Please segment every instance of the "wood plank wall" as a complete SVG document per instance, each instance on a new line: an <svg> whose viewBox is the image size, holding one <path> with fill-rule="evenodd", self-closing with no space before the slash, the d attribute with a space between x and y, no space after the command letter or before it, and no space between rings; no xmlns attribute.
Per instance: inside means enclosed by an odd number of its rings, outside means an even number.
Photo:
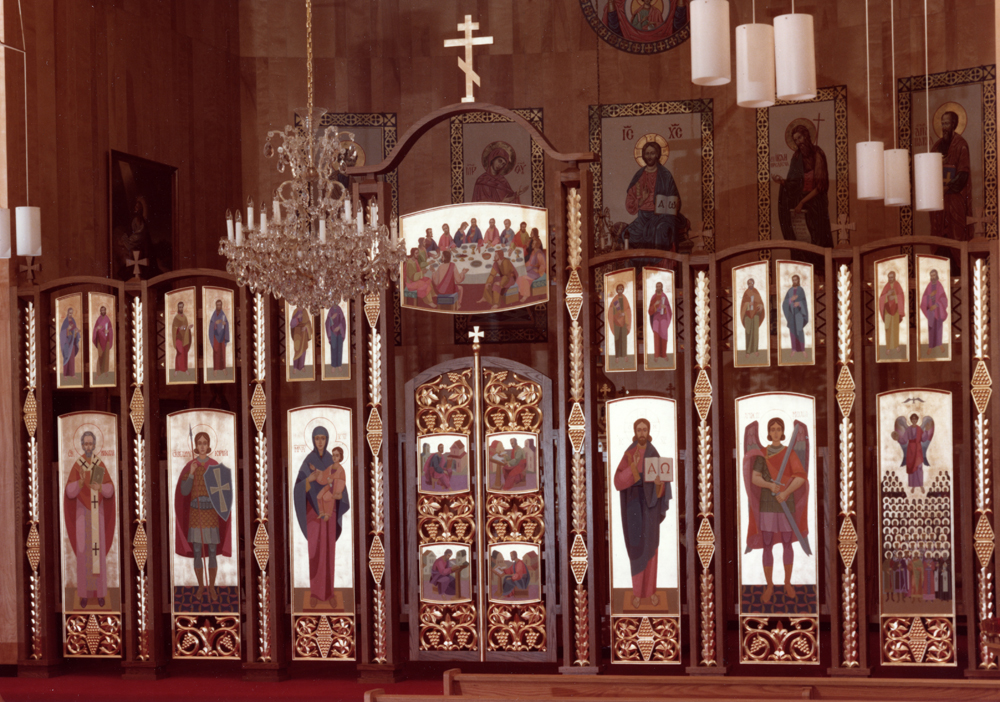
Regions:
<svg viewBox="0 0 1000 702"><path fill-rule="evenodd" d="M40 281L72 274L107 275L109 254L108 152L112 149L177 166L178 267L221 267L216 245L225 210L271 191L280 178L261 151L267 129L281 129L305 100L304 3L280 0L22 0L28 59L27 93L31 203L42 207L44 254ZM315 0L316 104L337 111L397 113L400 133L427 112L459 100L465 83L455 64L459 51L442 47L466 13L473 16L495 44L475 49L475 66L482 79L479 99L510 107L543 107L546 135L564 151L588 149L588 104L712 98L715 106L717 241L719 249L756 237L754 113L735 106L735 85L702 89L690 83L690 44L656 56L633 56L615 50L596 37L573 0ZM848 84L849 143L867 139L863 0L799 0L796 9L815 16L819 86ZM997 62L995 0L929 0L930 72ZM450 193L448 128L441 124L424 137L399 170L401 212L448 203ZM891 143L892 107L889 7L884 0L871 1L872 136ZM25 100L18 61L7 51L3 133L9 156L0 195L11 207L23 204L25 177L17 159ZM924 73L922 0L896 0L896 75ZM0 664L14 663L15 606L9 582L20 548L0 554ZM880 204L851 201L851 218L857 223L856 244L896 233L896 213ZM10 413L19 410L19 389L0 381L0 442L10 439ZM563 216L555 164L546 161L547 197L553 223L561 230ZM401 378L440 359L441 346L423 345L407 359ZM4 40L20 47L16 0L2 0ZM14 481L0 479L0 514L15 515ZM788 0L759 0L758 22L790 10ZM750 22L750 2L731 0L732 26ZM548 365L547 348L524 349L524 362ZM432 333L449 345L452 325L441 320ZM0 379L10 378L10 359L0 353ZM0 475L10 478L14 467L0 457ZM6 276L0 271L0 294L7 295ZM5 518L0 538L12 527Z"/></svg>

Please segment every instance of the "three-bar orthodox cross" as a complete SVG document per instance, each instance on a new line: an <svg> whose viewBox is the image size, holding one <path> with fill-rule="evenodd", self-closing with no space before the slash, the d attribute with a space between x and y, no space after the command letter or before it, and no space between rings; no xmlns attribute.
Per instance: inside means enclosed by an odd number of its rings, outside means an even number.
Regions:
<svg viewBox="0 0 1000 702"><path fill-rule="evenodd" d="M475 102L473 85L481 85L480 77L473 69L473 63L472 46L477 45L488 45L493 43L493 36L472 38L472 32L479 29L479 22L472 22L472 15L465 15L465 21L457 26L458 30L464 32L464 37L460 39L449 39L444 41L444 48L465 47L465 58L458 57L458 66L466 75L466 95L462 98L461 102Z"/></svg>

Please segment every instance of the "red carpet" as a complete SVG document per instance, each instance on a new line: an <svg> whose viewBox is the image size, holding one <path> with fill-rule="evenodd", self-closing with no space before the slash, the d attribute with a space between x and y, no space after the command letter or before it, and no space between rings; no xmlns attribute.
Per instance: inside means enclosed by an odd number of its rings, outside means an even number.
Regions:
<svg viewBox="0 0 1000 702"><path fill-rule="evenodd" d="M76 665L64 675L48 679L0 678L0 692L3 702L55 701L104 702L128 701L239 702L282 700L336 702L361 701L366 690L380 688L396 694L443 694L442 677L438 673L431 679L415 679L392 684L358 684L353 674L339 676L317 668L311 671L298 666L294 667L291 679L281 682L249 682L242 680L240 670L224 670L227 664L202 663L203 670L185 671L157 681L122 680L120 672L114 668L106 668L102 662L93 664L93 670L77 669Z"/></svg>

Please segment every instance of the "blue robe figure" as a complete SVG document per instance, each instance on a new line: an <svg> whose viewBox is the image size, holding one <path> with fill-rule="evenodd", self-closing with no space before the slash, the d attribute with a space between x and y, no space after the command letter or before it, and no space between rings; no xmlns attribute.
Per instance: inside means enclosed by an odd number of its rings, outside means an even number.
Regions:
<svg viewBox="0 0 1000 702"><path fill-rule="evenodd" d="M665 250L675 250L680 239L687 229L687 219L680 214L681 202L680 194L672 174L660 162L662 147L655 141L649 141L643 146L642 155L645 166L637 171L627 187L626 210L636 216L626 229L630 248L655 248Z"/></svg>
<svg viewBox="0 0 1000 702"><path fill-rule="evenodd" d="M782 310L789 332L791 343L791 349L793 353L806 351L805 344L805 327L809 321L808 303L804 289L799 284L799 276L792 276L792 285L786 293L782 305Z"/></svg>
<svg viewBox="0 0 1000 702"><path fill-rule="evenodd" d="M344 313L339 305L334 305L329 310L325 323L325 327L330 347L330 366L335 369L340 368L343 364L343 347L346 334L346 319Z"/></svg>

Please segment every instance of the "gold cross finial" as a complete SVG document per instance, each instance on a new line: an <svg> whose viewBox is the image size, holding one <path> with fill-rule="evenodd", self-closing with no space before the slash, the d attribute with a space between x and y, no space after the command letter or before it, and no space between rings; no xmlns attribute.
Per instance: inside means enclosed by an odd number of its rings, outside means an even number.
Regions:
<svg viewBox="0 0 1000 702"><path fill-rule="evenodd" d="M126 258L126 265L130 265L133 266L133 279L129 282L137 282L140 278L140 266L144 266L148 265L148 260L145 258L140 258L140 251L134 249L132 253L132 258Z"/></svg>
<svg viewBox="0 0 1000 702"><path fill-rule="evenodd" d="M479 29L479 22L472 22L472 15L465 15L465 21L457 26L458 30L464 32L464 37L460 39L448 39L444 41L444 48L465 47L465 58L458 57L458 66L466 75L466 95L462 98L461 102L475 102L473 85L481 85L479 75L473 70L472 49L473 45L488 45L493 43L493 36L472 38L472 31Z"/></svg>
<svg viewBox="0 0 1000 702"><path fill-rule="evenodd" d="M474 345L478 345L481 340L486 334L482 331L478 325L474 327L473 331L468 332L468 336L473 340Z"/></svg>

